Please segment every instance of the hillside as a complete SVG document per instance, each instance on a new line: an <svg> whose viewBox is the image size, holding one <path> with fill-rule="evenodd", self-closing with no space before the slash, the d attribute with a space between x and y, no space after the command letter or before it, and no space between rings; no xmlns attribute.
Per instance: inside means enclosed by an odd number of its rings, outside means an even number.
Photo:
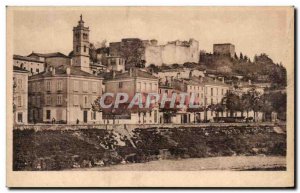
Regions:
<svg viewBox="0 0 300 193"><path fill-rule="evenodd" d="M263 82L270 82L275 87L286 87L286 70L282 64L278 64L274 63L272 59L267 55L263 53L254 57L253 61L248 57L241 53L239 57L235 55L234 59L227 56L217 55L213 54L201 53L200 58L200 65L204 66L208 69L212 70L216 70L218 72L226 74L224 75L236 74L244 76L244 80L251 80L258 83Z"/></svg>

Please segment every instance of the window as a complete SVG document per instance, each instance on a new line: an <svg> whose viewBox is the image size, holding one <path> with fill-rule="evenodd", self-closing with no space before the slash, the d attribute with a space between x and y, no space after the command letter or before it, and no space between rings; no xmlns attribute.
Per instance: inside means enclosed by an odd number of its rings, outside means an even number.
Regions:
<svg viewBox="0 0 300 193"><path fill-rule="evenodd" d="M74 81L74 91L78 91L79 86L79 82L78 81Z"/></svg>
<svg viewBox="0 0 300 193"><path fill-rule="evenodd" d="M59 80L57 82L57 90L60 91L62 90L62 82L63 81Z"/></svg>
<svg viewBox="0 0 300 193"><path fill-rule="evenodd" d="M51 110L46 110L46 119L51 119Z"/></svg>
<svg viewBox="0 0 300 193"><path fill-rule="evenodd" d="M35 92L36 90L36 83L32 83L32 92Z"/></svg>
<svg viewBox="0 0 300 193"><path fill-rule="evenodd" d="M88 36L85 32L83 35L83 39L87 39L88 37Z"/></svg>
<svg viewBox="0 0 300 193"><path fill-rule="evenodd" d="M22 79L18 79L17 82L17 87L20 89L22 89L23 85L22 84Z"/></svg>
<svg viewBox="0 0 300 193"><path fill-rule="evenodd" d="M79 105L78 95L74 95L74 104L75 106Z"/></svg>
<svg viewBox="0 0 300 193"><path fill-rule="evenodd" d="M138 82L137 85L137 91L139 91L140 93L141 89L141 82Z"/></svg>
<svg viewBox="0 0 300 193"><path fill-rule="evenodd" d="M143 91L145 92L147 88L146 87L146 83L144 83L144 90Z"/></svg>
<svg viewBox="0 0 300 193"><path fill-rule="evenodd" d="M224 93L224 89L222 89L221 92L222 96Z"/></svg>
<svg viewBox="0 0 300 193"><path fill-rule="evenodd" d="M62 105L62 95L57 95L57 105Z"/></svg>
<svg viewBox="0 0 300 193"><path fill-rule="evenodd" d="M211 104L213 104L213 98L211 98Z"/></svg>
<svg viewBox="0 0 300 193"><path fill-rule="evenodd" d="M152 90L152 83L149 83L148 86L148 90L146 90L151 92Z"/></svg>
<svg viewBox="0 0 300 193"><path fill-rule="evenodd" d="M46 105L51 105L51 96L46 96Z"/></svg>
<svg viewBox="0 0 300 193"><path fill-rule="evenodd" d="M211 96L213 96L213 88L211 88Z"/></svg>
<svg viewBox="0 0 300 193"><path fill-rule="evenodd" d="M157 110L155 110L154 113L154 121L156 124L157 120Z"/></svg>
<svg viewBox="0 0 300 193"><path fill-rule="evenodd" d="M40 107L40 96L37 96L37 102L36 100L37 106L38 107Z"/></svg>
<svg viewBox="0 0 300 193"><path fill-rule="evenodd" d="M123 88L123 82L119 82L119 88Z"/></svg>
<svg viewBox="0 0 300 193"><path fill-rule="evenodd" d="M84 104L87 105L88 103L88 96L84 96Z"/></svg>
<svg viewBox="0 0 300 193"><path fill-rule="evenodd" d="M36 72L39 73L39 69L37 67Z"/></svg>
<svg viewBox="0 0 300 193"><path fill-rule="evenodd" d="M76 46L76 51L79 52L79 46Z"/></svg>
<svg viewBox="0 0 300 193"><path fill-rule="evenodd" d="M51 91L51 82L50 81L46 81L46 91Z"/></svg>
<svg viewBox="0 0 300 193"><path fill-rule="evenodd" d="M97 91L97 84L98 83L94 82L92 84L92 89L95 94Z"/></svg>
<svg viewBox="0 0 300 193"><path fill-rule="evenodd" d="M22 112L19 112L17 116L18 122L21 122L22 124L23 120L23 116Z"/></svg>
<svg viewBox="0 0 300 193"><path fill-rule="evenodd" d="M157 84L155 82L154 86L153 91L156 91L157 87Z"/></svg>
<svg viewBox="0 0 300 193"><path fill-rule="evenodd" d="M34 107L36 103L35 96L32 96L32 104Z"/></svg>
<svg viewBox="0 0 300 193"><path fill-rule="evenodd" d="M84 81L86 82L83 82L83 92L87 92L88 90L88 82Z"/></svg>
<svg viewBox="0 0 300 193"><path fill-rule="evenodd" d="M86 45L84 45L84 52L86 52Z"/></svg>
<svg viewBox="0 0 300 193"><path fill-rule="evenodd" d="M92 111L91 114L91 116L92 120L96 120L96 111Z"/></svg>
<svg viewBox="0 0 300 193"><path fill-rule="evenodd" d="M18 96L18 100L17 101L18 107L21 107L22 105L22 97L20 96Z"/></svg>

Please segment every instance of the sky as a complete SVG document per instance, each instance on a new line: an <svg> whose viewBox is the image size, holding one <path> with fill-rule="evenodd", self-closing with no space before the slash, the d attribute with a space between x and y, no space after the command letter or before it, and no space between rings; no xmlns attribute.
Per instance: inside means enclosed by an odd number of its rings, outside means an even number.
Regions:
<svg viewBox="0 0 300 193"><path fill-rule="evenodd" d="M57 8L53 7L25 8L15 8L12 11L13 50L14 54L27 55L33 51L42 53L53 52L61 52L67 55L72 49L72 28L76 26L81 13L85 22L85 26L89 26L90 30L90 42L95 44L104 40L108 42L115 42L125 38L157 39L159 44L163 44L169 41L180 40L188 40L192 38L199 41L199 49L212 53L213 43L234 43L237 55L241 52L252 58L255 54L266 53L277 63L282 62L284 66L292 64L288 64L291 60L290 55L293 30L291 26L291 18L288 13L291 9L283 8L247 8L229 7L225 8L217 7L95 7Z"/></svg>

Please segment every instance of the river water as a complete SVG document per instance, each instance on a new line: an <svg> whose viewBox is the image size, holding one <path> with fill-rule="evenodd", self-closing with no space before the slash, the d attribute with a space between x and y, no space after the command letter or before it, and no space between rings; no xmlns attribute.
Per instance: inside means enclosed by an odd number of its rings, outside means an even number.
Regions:
<svg viewBox="0 0 300 193"><path fill-rule="evenodd" d="M220 157L200 158L196 158L173 160L160 160L143 163L137 163L123 164L104 167L83 168L73 169L74 170L102 171L188 171L211 170L251 170L255 169L260 170L272 170L275 168L286 168L286 157L280 156L232 156L230 157Z"/></svg>

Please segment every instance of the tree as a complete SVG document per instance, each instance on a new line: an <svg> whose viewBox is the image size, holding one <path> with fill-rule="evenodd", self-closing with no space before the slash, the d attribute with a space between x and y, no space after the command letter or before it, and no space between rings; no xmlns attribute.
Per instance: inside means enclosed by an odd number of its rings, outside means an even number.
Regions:
<svg viewBox="0 0 300 193"><path fill-rule="evenodd" d="M155 72L156 73L160 71L160 68L157 66L153 64L150 64L147 68L151 71Z"/></svg>
<svg viewBox="0 0 300 193"><path fill-rule="evenodd" d="M131 67L134 67L141 66L144 54L145 48L142 41L138 39L135 39L131 41L123 41L122 40L120 49L121 53L121 57L125 59L125 68L128 69Z"/></svg>
<svg viewBox="0 0 300 193"><path fill-rule="evenodd" d="M271 92L263 95L263 97L265 101L266 104L267 102L267 105L271 105L271 107L265 107L265 111L269 109L267 108L272 108L272 111L274 111L278 113L278 115L279 119L286 120L287 101L287 97L286 93L278 92Z"/></svg>
<svg viewBox="0 0 300 193"><path fill-rule="evenodd" d="M251 101L251 97L249 93L243 93L241 97L241 103L242 109L246 111L247 115L247 119L248 118L249 112L250 111L252 110Z"/></svg>
<svg viewBox="0 0 300 193"><path fill-rule="evenodd" d="M95 46L98 50L98 48L103 48L107 47L106 43L107 45L107 40L105 39L100 42L96 42Z"/></svg>
<svg viewBox="0 0 300 193"><path fill-rule="evenodd" d="M249 97L250 95L249 101L250 99L249 103L250 101L251 109L253 110L254 114L254 121L256 121L256 113L262 110L263 106L263 101L260 93L258 93L255 89L251 89L248 91Z"/></svg>
<svg viewBox="0 0 300 193"><path fill-rule="evenodd" d="M146 61L144 60L140 60L139 63L136 64L136 67L141 68L145 68Z"/></svg>
<svg viewBox="0 0 300 193"><path fill-rule="evenodd" d="M179 68L179 64L172 64L172 68L174 69Z"/></svg>
<svg viewBox="0 0 300 193"><path fill-rule="evenodd" d="M96 48L91 42L90 44L89 52L90 60L93 62L97 62L97 53Z"/></svg>
<svg viewBox="0 0 300 193"><path fill-rule="evenodd" d="M236 53L235 53L234 57L237 61L238 59L238 57Z"/></svg>
<svg viewBox="0 0 300 193"><path fill-rule="evenodd" d="M231 91L232 92L227 92L223 99L222 100L222 104L225 105L226 109L229 110L231 118L232 117L233 117L234 112L242 110L241 109L241 103L239 95Z"/></svg>
<svg viewBox="0 0 300 193"><path fill-rule="evenodd" d="M242 53L240 51L240 60L244 60L242 59L244 58Z"/></svg>

